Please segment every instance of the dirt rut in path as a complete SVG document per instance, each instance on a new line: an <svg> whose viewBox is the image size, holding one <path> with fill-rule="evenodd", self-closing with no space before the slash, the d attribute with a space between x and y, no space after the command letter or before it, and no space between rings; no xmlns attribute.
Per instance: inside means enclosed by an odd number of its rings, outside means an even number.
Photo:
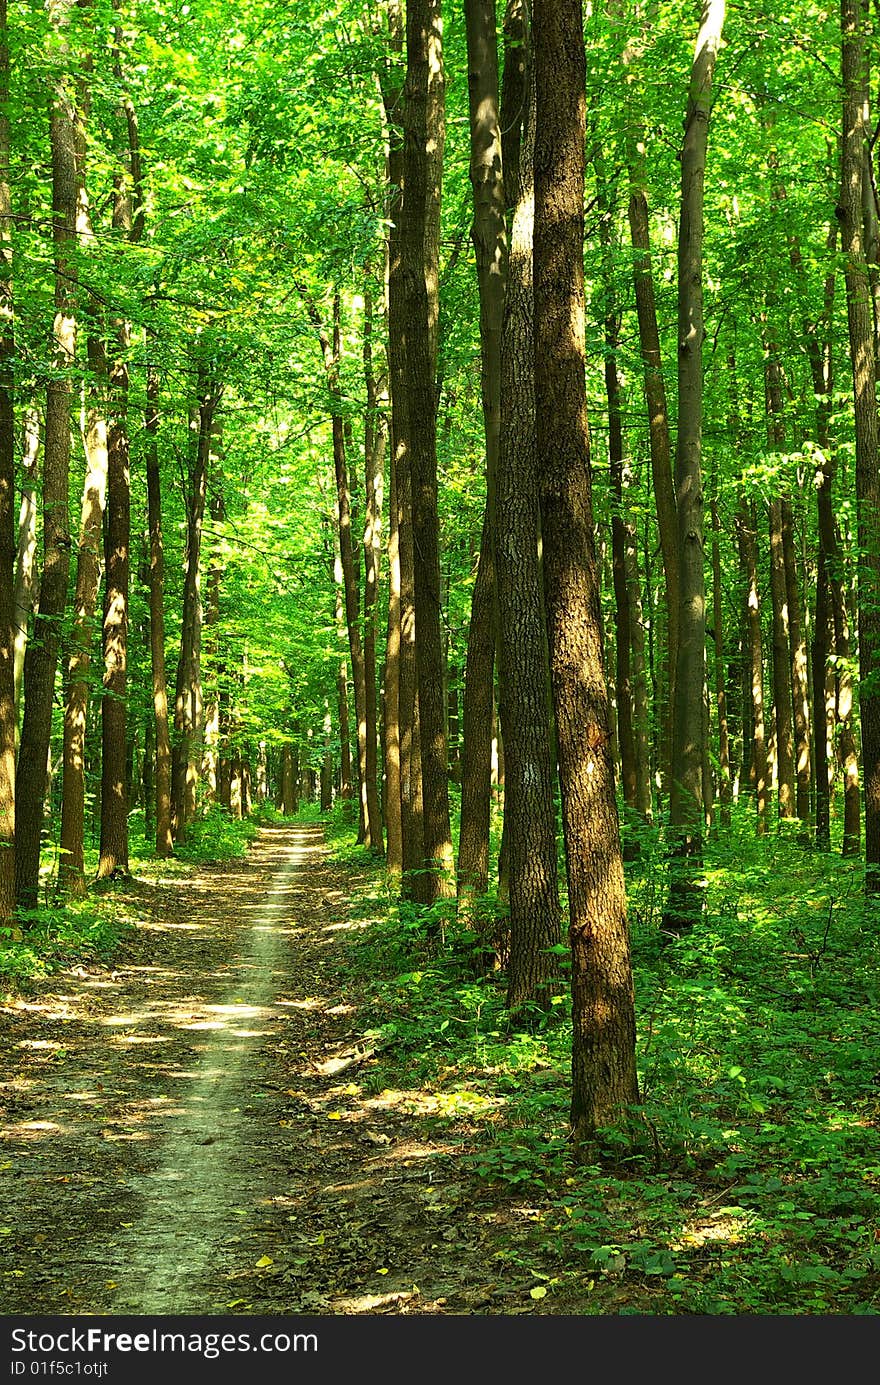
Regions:
<svg viewBox="0 0 880 1385"><path fill-rule="evenodd" d="M271 1111L277 1084L265 1081L266 1065L285 1050L304 975L294 942L322 911L328 883L320 828L263 829L247 860L204 869L192 880L133 892L142 921L113 968L76 967L3 1008L1 1041L8 1054L3 1081L2 1226L0 1233L0 1305L3 1311L216 1311L225 1306L222 1284L237 1258L242 1218L289 1182L287 1140Z"/></svg>
<svg viewBox="0 0 880 1385"><path fill-rule="evenodd" d="M329 863L318 826L263 828L246 860L203 868L192 878L132 883L126 899L141 921L110 967L88 966L59 973L0 1010L2 1137L0 1156L0 1312L269 1313L530 1311L527 1270L520 1285L493 1282L492 1254L511 1211L493 1207L484 1187L462 1172L457 1150L438 1139L407 1093L370 1092L364 997L342 991L346 952L355 926L346 916L353 871Z"/></svg>
<svg viewBox="0 0 880 1385"><path fill-rule="evenodd" d="M232 967L233 977L220 1003L205 1005L206 1019L190 1022L206 1036L199 1058L183 1075L177 1115L162 1146L159 1165L132 1186L144 1202L144 1213L117 1250L120 1309L124 1305L142 1313L173 1313L184 1303L197 1303L206 1284L212 1281L220 1247L229 1233L230 1209L269 1172L253 1157L260 1149L249 1128L261 1115L251 1104L256 1055L267 1042L277 1041L286 1019L278 1003L289 981L290 941L297 929L292 920L294 881L303 864L313 865L319 838L301 831L275 843L279 861L273 883L261 904L238 906L242 957ZM230 908L236 913L235 896L230 894Z"/></svg>

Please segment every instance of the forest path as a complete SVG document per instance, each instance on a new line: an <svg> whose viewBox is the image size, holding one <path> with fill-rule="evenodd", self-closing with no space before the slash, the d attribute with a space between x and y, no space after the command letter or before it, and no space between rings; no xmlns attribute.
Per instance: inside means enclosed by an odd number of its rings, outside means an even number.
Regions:
<svg viewBox="0 0 880 1385"><path fill-rule="evenodd" d="M369 1037L344 962L355 925L344 907L353 885L352 871L329 862L317 824L263 828L246 859L201 867L195 875L119 886L140 921L109 967L76 967L52 977L0 1009L2 1137L0 1152L0 1312L61 1313L511 1312L502 1300L524 1293L488 1284L497 1213L486 1207L485 1190L461 1173L455 1155L397 1094L368 1091Z"/></svg>

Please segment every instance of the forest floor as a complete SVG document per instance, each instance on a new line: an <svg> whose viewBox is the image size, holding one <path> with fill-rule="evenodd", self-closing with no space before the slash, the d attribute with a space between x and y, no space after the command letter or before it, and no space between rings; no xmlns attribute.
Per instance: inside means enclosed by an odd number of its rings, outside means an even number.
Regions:
<svg viewBox="0 0 880 1385"><path fill-rule="evenodd" d="M0 1009L3 1204L0 1231L0 1302L5 1313L432 1313L584 1311L560 1298L551 1304L530 1295L537 1281L526 1266L493 1268L493 1251L529 1239L529 1209L462 1168L456 1147L426 1131L424 1120L394 1092L368 1093L358 1080L370 1063L373 1040L364 1032L344 955L358 926L345 916L354 868L329 861L318 825L263 827L245 860L204 865L190 876L133 880L118 887L139 920L108 963L72 966L25 988Z"/></svg>
<svg viewBox="0 0 880 1385"><path fill-rule="evenodd" d="M0 1313L451 1314L878 1313L880 1302L880 918L862 902L853 862L804 850L783 835L755 849L746 823L727 845L715 843L706 923L691 937L665 944L655 921L664 894L653 856L647 855L630 880L642 1090L640 1140L608 1149L595 1165L575 1164L567 1137L570 1028L565 997L532 1027L514 1026L504 1008L503 973L481 974L466 925L407 906L348 828L305 821L226 827L218 819L190 844L190 859L137 862L134 875L76 910L44 910L44 923L2 941L0 1014ZM195 863L199 854L224 857L254 836L246 856Z"/></svg>

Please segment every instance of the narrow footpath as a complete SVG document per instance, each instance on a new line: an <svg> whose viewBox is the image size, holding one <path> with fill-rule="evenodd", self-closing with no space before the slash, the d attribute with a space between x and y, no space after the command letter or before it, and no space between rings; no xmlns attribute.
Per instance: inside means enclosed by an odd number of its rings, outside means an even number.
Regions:
<svg viewBox="0 0 880 1385"><path fill-rule="evenodd" d="M427 1132L410 1108L362 1082L371 1055L357 996L343 993L344 955L353 928L345 910L352 874L328 862L319 826L264 827L245 860L202 867L195 876L133 884L131 904L141 919L110 967L90 966L60 972L0 1009L0 1137L0 1311L7 1313L196 1313L529 1312L528 1282L511 1286L493 1260L501 1216L482 1186L462 1176L456 1149Z"/></svg>

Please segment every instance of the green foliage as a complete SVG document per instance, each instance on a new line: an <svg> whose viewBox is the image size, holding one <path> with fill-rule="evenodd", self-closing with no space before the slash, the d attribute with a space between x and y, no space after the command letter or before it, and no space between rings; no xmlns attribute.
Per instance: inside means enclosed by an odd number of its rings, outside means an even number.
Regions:
<svg viewBox="0 0 880 1385"><path fill-rule="evenodd" d="M503 1200L527 1199L534 1221L529 1264L540 1255L560 1282L591 1286L588 1311L731 1313L876 1313L880 1266L875 1230L880 1218L880 1167L876 1139L880 1064L877 917L861 896L860 867L829 854L805 852L793 833L755 839L750 818L737 811L729 837L712 841L707 861L708 895L706 924L680 940L663 940L655 900L659 859L646 850L629 876L638 1020L638 1057L642 1096L629 1135L607 1131L600 1164L578 1164L568 1142L570 1007L563 1003L533 1031L523 1033L504 1011L504 974L473 975L473 960L450 929L444 941L425 913L400 902L364 855L356 860L363 881L350 910L365 927L354 946L352 966L373 996L366 1020L380 1056L363 1074L366 1090L397 1089L417 1101L427 1090L436 1099L425 1122L462 1147L460 1157Z"/></svg>
<svg viewBox="0 0 880 1385"><path fill-rule="evenodd" d="M192 864L241 857L246 854L248 845L258 834L259 824L254 818L234 819L223 809L215 805L194 820L188 827L185 843L176 845L176 854L179 859Z"/></svg>
<svg viewBox="0 0 880 1385"><path fill-rule="evenodd" d="M23 915L15 926L0 927L0 987L17 987L47 975L58 969L84 960L109 958L130 924L126 917L110 900L93 898L59 907L42 909L31 915Z"/></svg>

